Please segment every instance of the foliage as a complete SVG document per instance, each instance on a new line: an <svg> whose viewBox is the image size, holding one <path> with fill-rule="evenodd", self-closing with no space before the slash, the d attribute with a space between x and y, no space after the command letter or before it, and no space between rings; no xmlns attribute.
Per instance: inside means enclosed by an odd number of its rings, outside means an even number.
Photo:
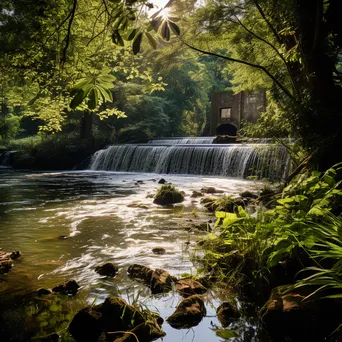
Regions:
<svg viewBox="0 0 342 342"><path fill-rule="evenodd" d="M338 68L342 46L342 31L339 24L339 14L342 8L340 0L309 2L305 0L293 1L282 1L254 0L250 1L220 0L209 0L204 7L198 11L197 21L201 24L180 37L187 46L198 52L218 57L232 63L230 67L234 74L234 91L253 90L263 88L268 91L271 106L264 115L262 128L265 132L269 126L270 119L278 126L270 131L278 135L290 132L292 136L300 138L308 151L313 154L313 161L324 170L339 161L338 153L342 137L339 127L341 126L341 112L339 101L342 92L341 81L342 76Z"/></svg>
<svg viewBox="0 0 342 342"><path fill-rule="evenodd" d="M205 239L204 246L206 250L205 261L215 271L232 280L234 284L240 284L249 283L256 287L256 291L269 282L273 268L292 259L297 259L310 275L299 281L296 286L315 285L320 285L320 289L332 289L334 296L340 296L342 285L341 271L342 231L342 221L340 217L342 210L342 194L340 177L342 169L342 165L338 164L323 173L315 171L298 175L283 191L282 196L274 203L273 208L265 211L261 208L253 215L248 215L240 206L236 213L216 212L217 221L215 225L216 229ZM323 266L330 265L329 269Z"/></svg>
<svg viewBox="0 0 342 342"><path fill-rule="evenodd" d="M12 139L18 134L20 126L20 117L17 116L12 114L10 114L0 117L0 136L2 140L6 141L10 139Z"/></svg>

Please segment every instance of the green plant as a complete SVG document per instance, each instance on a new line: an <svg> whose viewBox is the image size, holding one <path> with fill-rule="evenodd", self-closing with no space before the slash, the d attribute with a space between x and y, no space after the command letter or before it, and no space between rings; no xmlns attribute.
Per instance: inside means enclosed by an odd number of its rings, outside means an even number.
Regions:
<svg viewBox="0 0 342 342"><path fill-rule="evenodd" d="M206 268L236 284L255 283L257 287L262 287L269 282L269 278L273 267L292 258L297 260L304 270L299 273L310 272L309 276L297 282L296 287L311 285L316 285L315 293L328 288L334 293L329 295L341 298L342 282L342 220L340 216L342 208L341 179L342 162L322 173L316 171L299 174L283 191L282 196L273 202L273 208L265 211L262 207L258 209L255 215L251 216L239 205L234 213L216 212L217 219L214 231L205 238L203 245L205 255L203 261Z"/></svg>

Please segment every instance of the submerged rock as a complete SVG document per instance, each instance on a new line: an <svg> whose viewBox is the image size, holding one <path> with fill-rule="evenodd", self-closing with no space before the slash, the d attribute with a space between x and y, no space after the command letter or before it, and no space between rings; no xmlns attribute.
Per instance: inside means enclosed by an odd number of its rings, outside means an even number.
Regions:
<svg viewBox="0 0 342 342"><path fill-rule="evenodd" d="M201 192L195 191L194 190L190 197L193 198L201 197L205 195Z"/></svg>
<svg viewBox="0 0 342 342"><path fill-rule="evenodd" d="M105 263L105 264L98 266L95 268L95 272L103 276L113 277L117 274L118 270L118 266L117 268L113 263Z"/></svg>
<svg viewBox="0 0 342 342"><path fill-rule="evenodd" d="M153 253L158 255L162 255L166 253L166 250L165 249L160 247L155 247L157 248L153 248L152 251Z"/></svg>
<svg viewBox="0 0 342 342"><path fill-rule="evenodd" d="M219 190L214 187L205 187L201 189L201 192L207 194L221 193L225 193L224 192L223 190Z"/></svg>
<svg viewBox="0 0 342 342"><path fill-rule="evenodd" d="M133 333L138 337L139 341L143 341L147 342L165 335L157 323L156 312L145 317L141 311L125 302L121 297L111 296L105 300L103 304L88 307L79 311L74 317L69 326L69 331L76 341L98 342L99 338L105 337L105 341L126 341ZM121 332L131 332L129 335ZM106 335L101 337L104 333Z"/></svg>
<svg viewBox="0 0 342 342"><path fill-rule="evenodd" d="M236 305L228 302L224 302L217 308L216 313L219 321L224 328L228 326L232 321L240 317L240 314L238 310Z"/></svg>
<svg viewBox="0 0 342 342"><path fill-rule="evenodd" d="M161 178L158 182L158 184L165 184L166 182L166 180L162 178L162 180Z"/></svg>
<svg viewBox="0 0 342 342"><path fill-rule="evenodd" d="M198 325L199 323L206 314L206 309L203 301L201 297L197 295L193 295L185 299L183 299L177 307L175 312L167 318L167 322L173 327L177 329L181 329L188 328Z"/></svg>
<svg viewBox="0 0 342 342"><path fill-rule="evenodd" d="M179 292L181 296L186 297L188 297L197 294L202 294L206 292L207 292L207 288L202 285L199 281L189 278L185 278L187 279L179 279L176 283L176 288L177 292Z"/></svg>
<svg viewBox="0 0 342 342"><path fill-rule="evenodd" d="M37 295L40 296L45 296L51 294L52 292L51 290L43 288L39 288L36 292Z"/></svg>
<svg viewBox="0 0 342 342"><path fill-rule="evenodd" d="M57 286L53 288L52 289L53 292L65 295L73 296L74 295L78 292L78 290L80 287L75 280L69 280L71 281L66 281Z"/></svg>
<svg viewBox="0 0 342 342"><path fill-rule="evenodd" d="M184 195L173 186L171 185L162 185L162 187L158 189L153 201L155 204L164 205L168 205L183 202L184 200Z"/></svg>

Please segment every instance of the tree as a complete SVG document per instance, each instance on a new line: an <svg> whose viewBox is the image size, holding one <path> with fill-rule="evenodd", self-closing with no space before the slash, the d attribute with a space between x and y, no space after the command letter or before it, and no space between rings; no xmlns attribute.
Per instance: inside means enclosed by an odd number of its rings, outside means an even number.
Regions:
<svg viewBox="0 0 342 342"><path fill-rule="evenodd" d="M314 162L323 169L341 160L339 150L342 142L342 133L340 129L342 121L341 107L338 102L342 95L341 80L342 75L338 67L342 45L342 29L339 20L342 3L337 0L322 1L296 0L277 1L259 0L235 1L229 0L208 0L204 9L199 11L200 26L196 36L201 43L197 45L189 44L185 35L182 39L187 46L201 53L212 55L239 64L239 68L247 75L248 71L257 76L268 89L280 107L283 107L293 131L297 132L307 150L313 154ZM226 48L226 54L216 53L217 44L208 50L208 32L214 37L221 40L221 48ZM240 84L240 90L245 85Z"/></svg>

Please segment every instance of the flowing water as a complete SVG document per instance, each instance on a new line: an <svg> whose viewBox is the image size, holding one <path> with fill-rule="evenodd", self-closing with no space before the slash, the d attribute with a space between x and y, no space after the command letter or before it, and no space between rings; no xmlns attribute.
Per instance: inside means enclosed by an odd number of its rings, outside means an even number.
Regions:
<svg viewBox="0 0 342 342"><path fill-rule="evenodd" d="M195 273L195 266L191 260L197 240L203 233L185 230L192 221L214 219L202 210L198 200L190 197L191 192L206 186L214 186L228 194L237 195L242 191L260 188L260 183L232 178L224 178L208 176L168 175L145 173L101 172L97 171L36 173L2 170L0 174L0 246L5 251L21 250L22 257L15 261L12 271L0 279L0 341L26 341L36 334L46 334L58 331L64 336L62 341L72 341L63 329L76 311L92 303L101 303L108 295L119 294L132 303L136 298L153 310L158 310L164 319L172 313L181 299L177 293L151 296L149 288L126 276L127 267L135 262L154 268L162 268L177 276L187 273ZM225 297L224 291L210 291L206 298L207 315L198 326L187 330L174 330L165 321L163 328L167 334L162 341L169 342L181 341L190 342L222 341L215 333L212 327L219 324L215 316L215 309ZM48 303L42 299L31 300L30 293L41 287L50 288L68 279L75 279L81 286L79 293L72 298L56 296L57 303ZM185 203L170 207L155 206L151 197L159 186L157 181L162 177L186 192ZM253 322L253 318L242 318L231 327L240 335L235 341L257 341L257 327ZM119 266L119 274L113 279L101 277L93 269L103 262L113 262ZM163 255L156 255L151 251L155 247L163 247L167 252ZM50 316L40 308L47 306ZM63 314L58 311L58 307L64 308Z"/></svg>
<svg viewBox="0 0 342 342"><path fill-rule="evenodd" d="M95 170L104 170L138 172L148 172L174 174L216 175L221 176L245 178L253 176L259 179L266 178L277 180L287 177L290 165L289 158L285 147L274 144L208 144L209 138L186 138L182 139L153 140L150 144L129 145L113 145L94 153L90 169Z"/></svg>

